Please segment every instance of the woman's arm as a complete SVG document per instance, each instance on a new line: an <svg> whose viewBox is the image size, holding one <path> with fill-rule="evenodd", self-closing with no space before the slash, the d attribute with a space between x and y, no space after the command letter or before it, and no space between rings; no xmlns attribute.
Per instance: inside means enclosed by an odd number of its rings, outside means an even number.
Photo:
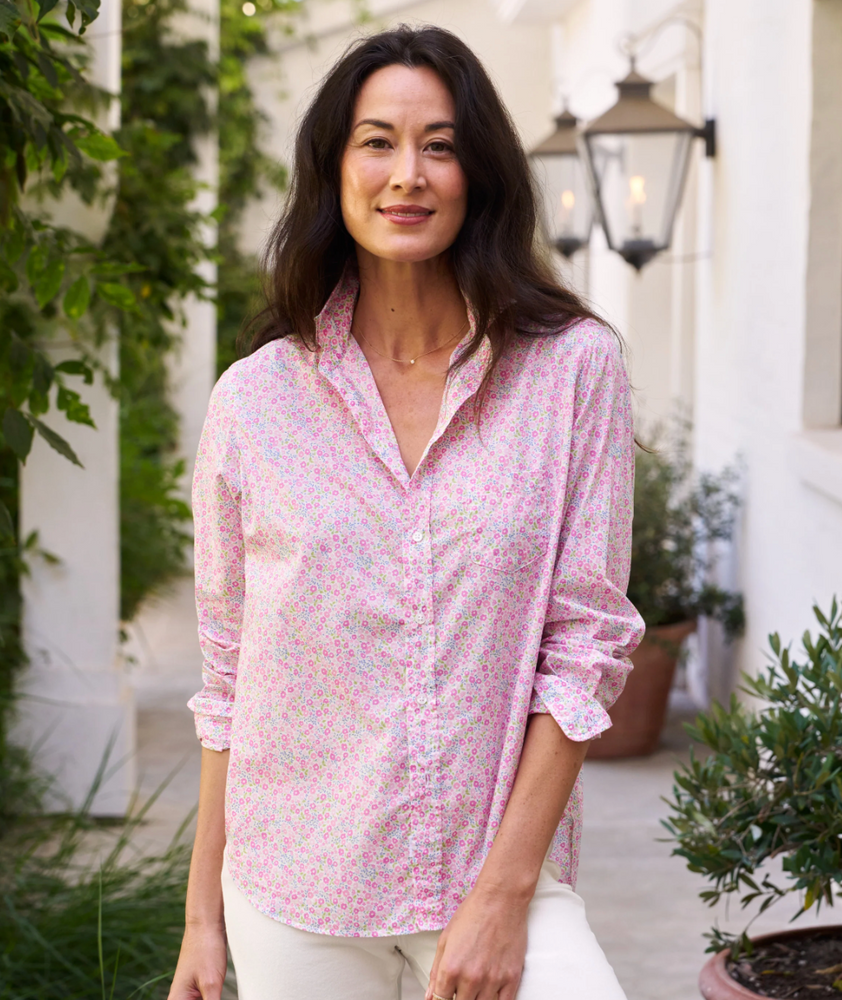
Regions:
<svg viewBox="0 0 842 1000"><path fill-rule="evenodd" d="M533 896L539 874L553 836L559 825L586 754L589 742L575 742L566 736L552 716L547 714L536 714L529 717L524 745L511 795L502 821L477 883L487 895L502 894L513 899L522 898L528 902Z"/></svg>
<svg viewBox="0 0 842 1000"><path fill-rule="evenodd" d="M448 999L457 994L460 1000L499 996L500 1000L514 1000L522 972L526 948L526 915L550 843L563 814L587 750L588 742L577 743L567 737L550 714L530 715L516 779L499 830L473 890L468 894L440 938L426 996L428 1000L435 994Z"/></svg>
<svg viewBox="0 0 842 1000"><path fill-rule="evenodd" d="M197 826L188 882L186 908L186 927L176 971L168 1000L219 1000L227 968L227 953L221 885L221 875L225 842L224 806L229 750L219 752L203 747Z"/></svg>
<svg viewBox="0 0 842 1000"><path fill-rule="evenodd" d="M629 385L622 360L610 333L588 332L578 372L567 478L557 560L537 662L527 729L518 772L502 822L477 882L441 936L428 993L450 998L458 991L459 1000L514 1000L526 951L526 916L545 854L568 801L590 740L611 725L607 711L622 689L630 664L627 657L642 637L643 623L625 596L628 579L633 501L634 449Z"/></svg>

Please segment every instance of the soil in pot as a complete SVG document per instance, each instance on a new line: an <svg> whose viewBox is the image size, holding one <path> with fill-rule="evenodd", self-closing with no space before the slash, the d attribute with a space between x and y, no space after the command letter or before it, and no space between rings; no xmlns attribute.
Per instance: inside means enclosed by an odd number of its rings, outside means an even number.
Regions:
<svg viewBox="0 0 842 1000"><path fill-rule="evenodd" d="M817 932L813 934L783 941L768 940L757 945L751 957L744 956L736 962L729 961L726 966L732 978L745 988L759 995L784 1000L800 1000L842 997L842 935Z"/></svg>

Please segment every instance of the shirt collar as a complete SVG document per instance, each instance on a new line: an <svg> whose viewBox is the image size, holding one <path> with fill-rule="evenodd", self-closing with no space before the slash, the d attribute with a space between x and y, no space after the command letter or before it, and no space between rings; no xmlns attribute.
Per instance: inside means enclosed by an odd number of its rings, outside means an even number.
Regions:
<svg viewBox="0 0 842 1000"><path fill-rule="evenodd" d="M332 370L342 362L352 339L351 328L355 308L359 293L360 283L356 268L349 262L337 284L316 319L316 330L318 349L318 362L320 369ZM459 404L478 390L491 358L491 345L488 337L484 336L478 349L467 362L450 375L442 408L442 416L448 407L448 399L455 396L461 396ZM454 350L451 360L456 361L466 350L476 332L476 317L470 303L466 303L469 325L467 331Z"/></svg>

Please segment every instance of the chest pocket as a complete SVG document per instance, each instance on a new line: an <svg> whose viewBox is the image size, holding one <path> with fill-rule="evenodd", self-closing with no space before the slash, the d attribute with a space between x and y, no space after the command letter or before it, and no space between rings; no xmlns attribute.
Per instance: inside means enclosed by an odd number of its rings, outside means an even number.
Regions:
<svg viewBox="0 0 842 1000"><path fill-rule="evenodd" d="M551 518L545 498L537 483L528 485L511 480L496 477L491 482L473 485L471 489L461 488L442 505L440 539L450 539L459 549L459 561L502 574L512 574L524 569L544 556L549 542Z"/></svg>

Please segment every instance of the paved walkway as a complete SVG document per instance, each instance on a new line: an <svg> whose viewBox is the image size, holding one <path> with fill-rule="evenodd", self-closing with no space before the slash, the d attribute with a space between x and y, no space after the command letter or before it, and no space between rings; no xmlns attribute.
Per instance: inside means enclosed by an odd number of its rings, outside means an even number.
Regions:
<svg viewBox="0 0 842 1000"><path fill-rule="evenodd" d="M697 977L705 958L703 933L717 920L722 929L741 930L747 919L735 904L729 917L724 907L711 911L698 900L698 893L704 886L699 876L689 872L681 859L670 856L670 845L658 840L666 834L659 822L668 812L660 797L670 795L676 760L687 758L688 740L680 723L692 716L677 699L660 751L646 759L585 763L585 825L578 891L586 901L590 922L630 1000L698 1000ZM165 845L196 802L198 791L199 749L185 701L195 687L196 662L185 671L183 652L195 638L194 624L181 647L171 634L167 643L182 672L178 676L163 657L147 666L139 684L139 768L142 792L149 794L172 774L141 833L146 851ZM764 915L753 926L753 934L781 928L795 910L788 902ZM406 976L403 1000L422 1000L423 994L411 977ZM164 626L151 624L146 636L158 646ZM182 595L188 622L190 594ZM834 923L833 910L819 922ZM798 923L815 923L811 917Z"/></svg>

